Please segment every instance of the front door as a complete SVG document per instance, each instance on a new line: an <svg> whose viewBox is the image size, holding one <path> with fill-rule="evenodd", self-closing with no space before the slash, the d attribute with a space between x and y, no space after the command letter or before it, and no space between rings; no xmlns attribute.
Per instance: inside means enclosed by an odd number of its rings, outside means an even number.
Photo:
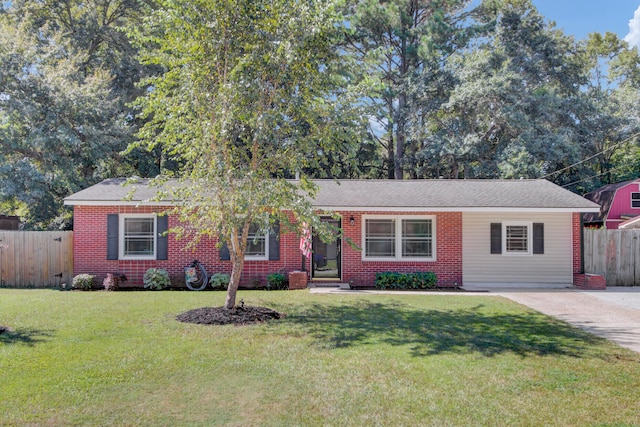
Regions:
<svg viewBox="0 0 640 427"><path fill-rule="evenodd" d="M339 220L329 218L322 220L328 223L336 229L336 237L335 241L327 243L322 242L318 237L314 235L312 241L312 278L317 279L337 280L341 279L341 242L338 236L338 231L342 225Z"/></svg>

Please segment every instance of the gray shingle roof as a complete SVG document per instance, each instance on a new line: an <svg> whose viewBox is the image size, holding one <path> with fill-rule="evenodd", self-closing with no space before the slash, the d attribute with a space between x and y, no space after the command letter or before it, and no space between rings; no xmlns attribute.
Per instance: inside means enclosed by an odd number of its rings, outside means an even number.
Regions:
<svg viewBox="0 0 640 427"><path fill-rule="evenodd" d="M132 200L138 202L151 199L155 196L156 192L155 188L149 186L150 179L139 179L135 185L124 185L127 179L121 178L111 178L75 193L65 198L65 204L71 205L96 204L92 202L122 202L131 192L135 190Z"/></svg>
<svg viewBox="0 0 640 427"><path fill-rule="evenodd" d="M524 210L557 210L581 212L595 212L599 210L599 205L545 180L409 180L405 181L383 180L316 180L319 190L314 203L318 208L345 210L354 208L376 210L386 209L393 210L499 210L503 209ZM79 205L119 204L132 190L134 186L121 186L125 179L109 179L67 197L64 204ZM134 187L138 188L130 202L137 203L153 198L156 188L148 187L148 180L142 180Z"/></svg>

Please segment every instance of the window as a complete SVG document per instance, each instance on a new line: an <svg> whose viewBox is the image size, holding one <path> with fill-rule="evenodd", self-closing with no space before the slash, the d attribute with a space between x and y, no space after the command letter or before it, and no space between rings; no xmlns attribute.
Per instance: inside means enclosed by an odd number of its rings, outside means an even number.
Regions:
<svg viewBox="0 0 640 427"><path fill-rule="evenodd" d="M156 215L151 215L131 214L129 215L120 215L120 228L121 232L120 241L120 259L156 259Z"/></svg>
<svg viewBox="0 0 640 427"><path fill-rule="evenodd" d="M545 239L544 223L520 222L507 222L503 223L490 223L490 253L495 254L518 255L541 255L545 253L544 249Z"/></svg>
<svg viewBox="0 0 640 427"><path fill-rule="evenodd" d="M631 207L634 208L640 208L640 192L632 192L631 195Z"/></svg>
<svg viewBox="0 0 640 427"><path fill-rule="evenodd" d="M407 220L402 220L402 257L432 257L432 239L431 220L427 219L411 219Z"/></svg>
<svg viewBox="0 0 640 427"><path fill-rule="evenodd" d="M365 221L366 226L365 239L365 252L367 257L388 257L395 258L396 254L395 249L395 219L369 219Z"/></svg>
<svg viewBox="0 0 640 427"><path fill-rule="evenodd" d="M504 238L503 245L505 249L505 254L520 254L527 255L531 254L531 223L511 223L507 222L503 224L503 234Z"/></svg>
<svg viewBox="0 0 640 427"><path fill-rule="evenodd" d="M258 227L254 225L250 226L246 251L245 252L245 259L254 260L267 260L268 248L268 244L269 240L266 234L260 233Z"/></svg>
<svg viewBox="0 0 640 427"><path fill-rule="evenodd" d="M364 218L363 247L363 260L435 260L433 225L434 217L398 217L374 217Z"/></svg>
<svg viewBox="0 0 640 427"><path fill-rule="evenodd" d="M506 243L505 247L507 253L511 252L524 253L528 253L528 227L520 225L506 225L505 228Z"/></svg>
<svg viewBox="0 0 640 427"><path fill-rule="evenodd" d="M245 260L270 260L272 261L280 259L280 226L278 220L272 225L269 234L261 233L258 227L251 226L249 232L247 246L245 253ZM225 243L220 249L219 255L220 261L230 261L230 256L229 249Z"/></svg>

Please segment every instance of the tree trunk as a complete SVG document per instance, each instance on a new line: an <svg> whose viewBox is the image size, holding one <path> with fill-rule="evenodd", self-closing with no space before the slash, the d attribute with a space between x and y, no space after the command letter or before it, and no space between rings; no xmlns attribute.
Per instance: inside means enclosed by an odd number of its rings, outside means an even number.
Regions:
<svg viewBox="0 0 640 427"><path fill-rule="evenodd" d="M237 257L231 254L232 260L232 270L229 285L227 291L226 300L223 308L230 310L234 308L236 304L236 296L243 268L244 261L244 257Z"/></svg>
<svg viewBox="0 0 640 427"><path fill-rule="evenodd" d="M458 178L459 170L459 165L457 161L454 157L455 156L451 156L451 169L449 174L449 178L453 179L457 179Z"/></svg>
<svg viewBox="0 0 640 427"><path fill-rule="evenodd" d="M404 115L404 111L406 103L406 96L401 93L398 99L398 104L396 120L396 136L395 165L394 177L396 180L400 180L404 179L404 158L405 138L404 121L405 123Z"/></svg>
<svg viewBox="0 0 640 427"><path fill-rule="evenodd" d="M389 129L389 140L387 148L387 157L386 161L387 165L387 179L394 179L395 175L395 151L394 144L395 144L393 136L393 129Z"/></svg>

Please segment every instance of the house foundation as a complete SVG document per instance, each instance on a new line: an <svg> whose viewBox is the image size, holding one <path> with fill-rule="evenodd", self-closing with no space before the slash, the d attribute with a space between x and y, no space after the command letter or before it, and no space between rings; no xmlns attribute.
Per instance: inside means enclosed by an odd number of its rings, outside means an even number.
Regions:
<svg viewBox="0 0 640 427"><path fill-rule="evenodd" d="M592 274L587 273L585 274L574 274L574 287L578 289L587 290L606 290L606 280L602 275Z"/></svg>

